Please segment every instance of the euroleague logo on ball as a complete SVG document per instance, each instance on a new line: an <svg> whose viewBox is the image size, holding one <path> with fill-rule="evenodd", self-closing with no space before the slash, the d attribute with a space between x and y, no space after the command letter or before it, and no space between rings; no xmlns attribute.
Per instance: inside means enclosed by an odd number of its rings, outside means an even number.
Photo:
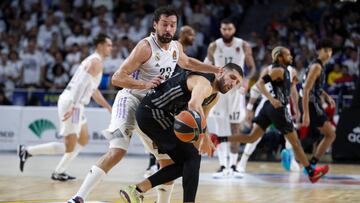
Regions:
<svg viewBox="0 0 360 203"><path fill-rule="evenodd" d="M198 112L189 110L185 110L176 115L173 127L174 127L174 132L177 138L182 141L191 143L197 141L199 138L201 134L205 133L206 129L206 119L201 116Z"/></svg>

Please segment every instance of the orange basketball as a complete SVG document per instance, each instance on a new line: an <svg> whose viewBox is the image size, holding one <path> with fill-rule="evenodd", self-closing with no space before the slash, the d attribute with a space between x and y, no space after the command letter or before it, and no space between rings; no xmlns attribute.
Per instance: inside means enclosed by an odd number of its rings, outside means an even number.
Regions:
<svg viewBox="0 0 360 203"><path fill-rule="evenodd" d="M197 141L200 135L201 134L205 133L206 129L206 119L201 117L200 114L195 111L185 110L181 112L176 116L175 115L174 127L174 131L177 138L184 142L189 142L191 143Z"/></svg>

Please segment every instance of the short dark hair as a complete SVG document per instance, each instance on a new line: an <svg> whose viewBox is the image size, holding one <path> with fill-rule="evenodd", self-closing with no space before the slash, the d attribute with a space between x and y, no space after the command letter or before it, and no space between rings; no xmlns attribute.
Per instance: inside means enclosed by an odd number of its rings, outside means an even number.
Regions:
<svg viewBox="0 0 360 203"><path fill-rule="evenodd" d="M169 16L175 15L178 21L178 14L175 7L171 5L167 5L169 6L163 6L156 9L154 13L154 16L153 20L154 22L158 22L160 19L161 15L164 15L168 17Z"/></svg>
<svg viewBox="0 0 360 203"><path fill-rule="evenodd" d="M318 42L316 45L316 50L319 50L323 48L333 48L333 44L331 40L326 38L327 39L322 39L319 41Z"/></svg>
<svg viewBox="0 0 360 203"><path fill-rule="evenodd" d="M241 76L242 77L244 76L243 72L242 67L234 63L229 63L225 65L224 68L227 69L232 70L236 70Z"/></svg>
<svg viewBox="0 0 360 203"><path fill-rule="evenodd" d="M231 24L235 25L235 24L232 19L228 18L225 18L221 20L221 24Z"/></svg>
<svg viewBox="0 0 360 203"><path fill-rule="evenodd" d="M94 45L97 46L99 44L106 42L106 39L110 39L111 38L107 35L103 33L101 33L97 35L93 40Z"/></svg>

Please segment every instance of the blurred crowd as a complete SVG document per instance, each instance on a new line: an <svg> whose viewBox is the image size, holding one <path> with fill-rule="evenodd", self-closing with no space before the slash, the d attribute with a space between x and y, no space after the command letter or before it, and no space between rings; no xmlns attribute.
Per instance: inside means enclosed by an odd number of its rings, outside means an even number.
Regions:
<svg viewBox="0 0 360 203"><path fill-rule="evenodd" d="M294 59L294 65L298 72L299 81L301 81L309 64L313 61L316 53L316 43L322 38L330 38L333 42L333 56L330 62L326 65L327 81L325 89L332 95L345 94L352 94L355 88L355 83L359 75L360 39L360 25L359 4L338 2L315 0L317 1L296 0L288 10L280 13L274 13L272 18L266 27L263 33L252 33L250 41L253 45L254 56L257 63L258 67L268 65L271 61L270 49L275 46L281 44L290 48Z"/></svg>
<svg viewBox="0 0 360 203"><path fill-rule="evenodd" d="M5 0L0 2L0 104L5 97L10 104L14 89L21 88L56 90L60 90L64 88L81 61L93 51L92 38L102 31L112 37L114 46L112 55L104 63L104 81L101 86L102 89L112 89L108 79L129 54L134 46L139 40L148 35L152 28L152 13L159 6L171 3L178 8L180 16L178 26L187 25L194 27L197 33L195 43L187 49L188 54L201 60L205 58L207 47L209 42L219 37L219 21L224 18L231 18L238 28L246 14L246 8L252 4L263 3L268 4L272 1L221 0L200 0L196 1L176 0L160 0L156 1L134 0L76 0L72 1L50 0ZM282 13L275 13L261 34L253 32L248 40L252 46L255 60L259 69L271 62L270 49L275 45L281 44L289 47L293 54L295 67L299 71L300 79L309 63L313 60L316 42L321 38L328 37L332 39L335 45L333 57L327 69L327 89L334 94L350 94L354 88L354 81L359 75L360 34L358 8L352 4L338 3L328 3L332 1L302 1L293 1L291 7Z"/></svg>

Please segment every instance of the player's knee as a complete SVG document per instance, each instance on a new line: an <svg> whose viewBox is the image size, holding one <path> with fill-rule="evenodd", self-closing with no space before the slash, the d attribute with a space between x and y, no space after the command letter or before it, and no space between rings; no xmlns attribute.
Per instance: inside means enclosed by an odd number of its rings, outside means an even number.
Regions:
<svg viewBox="0 0 360 203"><path fill-rule="evenodd" d="M326 138L331 140L335 140L336 136L336 134L333 128L332 128L333 126L329 123L327 123L325 127L324 125L323 132L325 133L323 133Z"/></svg>
<svg viewBox="0 0 360 203"><path fill-rule="evenodd" d="M169 165L174 164L174 161L170 159L160 159L159 162L160 168L163 168Z"/></svg>

